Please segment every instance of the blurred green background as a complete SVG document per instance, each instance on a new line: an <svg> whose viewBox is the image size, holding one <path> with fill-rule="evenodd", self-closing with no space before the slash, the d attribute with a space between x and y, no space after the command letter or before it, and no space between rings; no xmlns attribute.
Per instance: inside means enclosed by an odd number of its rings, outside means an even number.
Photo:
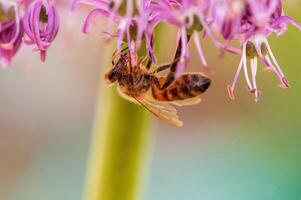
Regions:
<svg viewBox="0 0 301 200"><path fill-rule="evenodd" d="M229 54L224 59L217 59L218 53L209 40L202 42L208 61L215 72L212 86L204 96L202 104L195 106L180 108L180 116L185 123L183 128L176 129L153 118L155 125L152 130L153 143L145 199L150 200L270 200L301 200L301 109L300 105L301 95L301 70L300 65L301 33L290 25L288 32L280 38L271 37L269 41L278 60L290 81L292 88L284 90L277 87L278 82L274 74L258 70L258 85L262 92L262 96L258 104L254 103L252 94L248 94L243 76L241 76L236 92L236 101L230 101L225 88L232 80L240 58ZM108 47L99 35L99 31L95 30L88 36L81 34L80 27L83 16L62 9L62 19L75 18L71 21L64 21L59 37L49 51L46 63L40 63L38 54L33 53L30 47L23 47L10 68L0 72L0 200L80 200L82 196L95 106L101 72L101 65L103 58L103 53ZM301 1L287 1L285 9L287 14L301 22ZM164 41L164 46L168 48L161 62L168 62L175 49L175 34L168 34L170 39ZM189 71L200 70L201 64L192 44L193 58Z"/></svg>

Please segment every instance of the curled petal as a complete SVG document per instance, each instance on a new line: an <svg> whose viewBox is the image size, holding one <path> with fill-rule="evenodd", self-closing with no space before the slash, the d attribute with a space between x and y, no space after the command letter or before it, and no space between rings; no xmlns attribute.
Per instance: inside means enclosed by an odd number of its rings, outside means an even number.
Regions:
<svg viewBox="0 0 301 200"><path fill-rule="evenodd" d="M23 40L28 44L32 44L36 45L36 47L40 52L41 56L41 60L44 61L46 57L46 52L57 35L59 28L60 21L59 20L59 15L55 7L50 0L34 0L27 9L25 13L23 18L24 26L24 30L27 37Z"/></svg>
<svg viewBox="0 0 301 200"><path fill-rule="evenodd" d="M88 33L89 31L90 25L93 19L94 18L98 15L103 15L101 16L109 17L109 15L110 15L108 11L98 8L94 9L87 15L87 16L84 23L82 30L84 33Z"/></svg>
<svg viewBox="0 0 301 200"><path fill-rule="evenodd" d="M292 18L288 16L280 16L271 26L271 27L276 28L283 25L290 24L291 24L300 30L301 30L301 24L300 24Z"/></svg>

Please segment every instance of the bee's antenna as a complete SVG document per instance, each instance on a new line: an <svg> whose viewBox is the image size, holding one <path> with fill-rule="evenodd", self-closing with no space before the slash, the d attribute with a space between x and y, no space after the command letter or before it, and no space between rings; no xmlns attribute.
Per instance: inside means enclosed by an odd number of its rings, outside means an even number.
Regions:
<svg viewBox="0 0 301 200"><path fill-rule="evenodd" d="M114 51L112 55L112 64L115 65L114 59L115 61L116 57L120 56L120 54L121 54L129 48L127 47L125 47L125 48L118 52L117 50Z"/></svg>

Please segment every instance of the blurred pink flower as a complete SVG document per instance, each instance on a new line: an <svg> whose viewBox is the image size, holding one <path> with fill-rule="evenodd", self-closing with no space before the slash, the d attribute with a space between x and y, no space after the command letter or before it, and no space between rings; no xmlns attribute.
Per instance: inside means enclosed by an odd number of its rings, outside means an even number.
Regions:
<svg viewBox="0 0 301 200"><path fill-rule="evenodd" d="M156 62L153 46L155 40L154 31L158 24L167 23L176 27L178 32L178 47L173 65L178 75L187 67L190 56L188 46L190 39L192 39L205 69L208 65L200 43L200 32L203 37L208 36L222 52L230 52L242 55L233 83L227 87L230 99L234 99L234 91L241 71L243 70L247 85L250 92L254 93L256 103L259 99L260 93L256 82L257 68L259 59L265 64L265 70L274 72L280 81L280 87L289 88L289 83L275 57L267 40L270 35L274 33L279 36L286 32L289 23L301 30L301 26L293 19L285 15L282 6L281 0L72 0L71 6L73 11L78 4L92 5L92 9L84 21L83 32L88 33L92 21L99 15L108 19L108 25L105 32L111 37L117 37L116 52L120 52L124 42L133 58L132 62L139 61L135 56L141 47L146 49L148 60L147 69L151 66L152 62ZM46 52L55 38L59 30L59 15L52 0L15 0L0 2L0 58L2 63L9 63L18 50L23 40L27 44L35 45L35 50L40 52L42 62L46 57ZM239 48L230 45L232 41L238 41L240 44ZM25 13L23 17L20 17L19 9L24 9ZM56 6L63 5L63 1L57 1ZM116 25L116 33L112 32Z"/></svg>
<svg viewBox="0 0 301 200"><path fill-rule="evenodd" d="M0 67L3 68L7 67L10 63L14 55L16 54L19 49L22 42L23 32L22 22L19 15L19 11L17 2L0 2Z"/></svg>
<svg viewBox="0 0 301 200"><path fill-rule="evenodd" d="M149 55L154 62L156 61L154 54L152 45L153 31L157 18L153 14L150 6L151 4L151 0L126 0L128 1L122 0L73 0L71 5L73 11L78 4L85 4L90 5L94 7L93 9L87 16L84 23L83 30L84 33L88 33L90 25L92 21L96 15L100 15L105 17L109 19L107 30L105 32L111 36L109 37L113 37L112 29L112 25L115 23L117 26L117 51L121 50L122 43L125 42L128 44L130 51L134 53L136 51L140 48L141 42L144 38L146 41L146 47Z"/></svg>
<svg viewBox="0 0 301 200"><path fill-rule="evenodd" d="M233 93L241 70L243 69L248 88L250 92L254 93L256 103L259 99L260 93L258 89L256 81L258 58L260 58L264 64L266 70L274 72L280 81L280 87L285 88L289 88L289 83L273 54L267 39L272 33L279 35L283 34L287 28L287 24L290 23L294 25L301 30L301 26L291 18L285 15L280 0L252 0L240 1L236 0L232 1L222 1L224 5L220 4L221 0L215 0L216 2L212 8L220 10L213 13L214 24L226 40L238 40L241 44L242 50L242 54L240 62L232 84L228 86L228 92L231 99L235 99ZM247 61L250 60L251 75L249 75ZM222 13L226 13L224 20L222 20L218 13ZM234 11L230 12L229 13L229 8Z"/></svg>
<svg viewBox="0 0 301 200"><path fill-rule="evenodd" d="M46 58L46 52L57 35L59 28L59 15L56 9L51 0L34 0L29 6L26 10L23 19L24 29L25 33L24 42L30 45L36 45L35 50L40 51L41 59L44 62Z"/></svg>
<svg viewBox="0 0 301 200"><path fill-rule="evenodd" d="M186 67L188 58L189 58L188 43L191 37L196 45L197 51L205 69L207 69L208 65L200 43L199 34L202 31L204 35L208 34L210 37L218 47L222 47L220 43L211 32L210 28L207 21L207 17L209 8L209 0L184 0L180 1L168 0L164 0L162 1L152 1L151 7L152 11L157 17L159 19L158 22L163 21L172 24L178 28L178 36L181 47L180 57L179 62L177 68L177 73L180 74L184 69Z"/></svg>
<svg viewBox="0 0 301 200"><path fill-rule="evenodd" d="M119 52L123 41L126 41L131 52L137 51L143 38L146 38L146 47L151 58L155 61L155 57L152 48L153 35L153 31L157 25L161 22L169 23L177 27L178 33L179 48L177 52L177 63L176 70L179 75L188 64L189 55L188 44L191 37L196 46L200 58L206 69L207 62L200 44L199 32L202 32L204 38L207 34L216 46L222 50L238 54L241 54L241 60L233 81L228 87L228 92L231 99L234 99L234 91L240 71L243 69L249 91L255 94L255 101L258 101L260 93L257 86L256 79L258 60L259 57L265 65L265 69L274 72L280 81L280 85L283 89L289 87L289 84L272 52L267 39L273 33L279 35L283 34L287 28L287 24L291 23L301 30L301 26L291 18L285 15L282 8L281 0L126 0L73 0L72 7L73 8L80 3L92 5L95 8L90 12L85 21L83 31L86 33L93 18L97 15L104 16L109 19L108 33L113 36L111 23L117 23L117 50ZM233 41L240 41L240 48L229 45ZM216 34L221 35L225 41L224 45L218 38ZM250 60L251 75L249 75L247 61Z"/></svg>

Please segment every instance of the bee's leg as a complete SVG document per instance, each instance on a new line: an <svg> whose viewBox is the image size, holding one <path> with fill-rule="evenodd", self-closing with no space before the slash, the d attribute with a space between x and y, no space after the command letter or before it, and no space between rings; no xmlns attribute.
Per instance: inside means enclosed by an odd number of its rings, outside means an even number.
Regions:
<svg viewBox="0 0 301 200"><path fill-rule="evenodd" d="M166 65L160 66L152 73L157 73L165 70L170 68L171 72L175 72L176 71L176 67L180 59L182 48L182 40L180 37L180 41L179 39L177 49L175 54L174 59L172 62L172 63ZM187 36L187 41L189 41L191 37L191 36L189 33Z"/></svg>
<svg viewBox="0 0 301 200"><path fill-rule="evenodd" d="M161 90L160 87L161 89L161 85L159 80L158 77L154 77L153 81L154 85L158 88L157 89Z"/></svg>
<svg viewBox="0 0 301 200"><path fill-rule="evenodd" d="M160 80L156 77L154 78L154 82L156 86L159 90L163 90L167 88L174 82L175 78L175 73L170 72L167 76L165 81L161 86Z"/></svg>
<svg viewBox="0 0 301 200"><path fill-rule="evenodd" d="M182 40L180 39L178 43L178 45L174 58L173 62L170 64L161 66L156 69L153 73L157 73L164 70L169 69L170 69L170 71L167 76L165 82L161 85L159 80L157 79L159 78L155 78L155 81L154 79L155 84L158 89L163 90L169 87L175 80L176 79L175 76L176 67L180 59L181 54L182 50ZM191 37L191 36L189 33L187 36L187 41L189 41Z"/></svg>
<svg viewBox="0 0 301 200"><path fill-rule="evenodd" d="M171 72L167 75L167 76L166 80L162 87L161 86L161 90L163 90L170 86L174 81L175 79L175 73Z"/></svg>
<svg viewBox="0 0 301 200"><path fill-rule="evenodd" d="M153 71L153 73L157 73L163 71L167 69L169 69L171 64L167 64L167 65L160 66L156 69Z"/></svg>
<svg viewBox="0 0 301 200"><path fill-rule="evenodd" d="M180 60L181 55L182 51L182 40L181 37L178 43L178 46L175 54L173 62L169 65L171 65L170 68L171 72L175 72L176 70L177 65ZM191 34L187 34L186 37L187 35L187 43L188 43L191 37Z"/></svg>
<svg viewBox="0 0 301 200"><path fill-rule="evenodd" d="M147 54L150 54L148 56L148 58L149 56L148 61L146 65L146 69L149 70L150 70L152 63L152 57L150 53ZM153 50L154 44L154 35L153 34L151 35L150 44L150 45Z"/></svg>
<svg viewBox="0 0 301 200"><path fill-rule="evenodd" d="M156 73L169 69L173 72L175 72L175 67L176 67L179 60L178 55L179 54L180 56L179 52L181 52L181 39L180 39L177 50L175 56L174 61L173 59L172 63L160 66L153 71L153 73Z"/></svg>
<svg viewBox="0 0 301 200"><path fill-rule="evenodd" d="M147 70L150 70L152 63L152 59L150 58L148 58L148 61L146 67Z"/></svg>

